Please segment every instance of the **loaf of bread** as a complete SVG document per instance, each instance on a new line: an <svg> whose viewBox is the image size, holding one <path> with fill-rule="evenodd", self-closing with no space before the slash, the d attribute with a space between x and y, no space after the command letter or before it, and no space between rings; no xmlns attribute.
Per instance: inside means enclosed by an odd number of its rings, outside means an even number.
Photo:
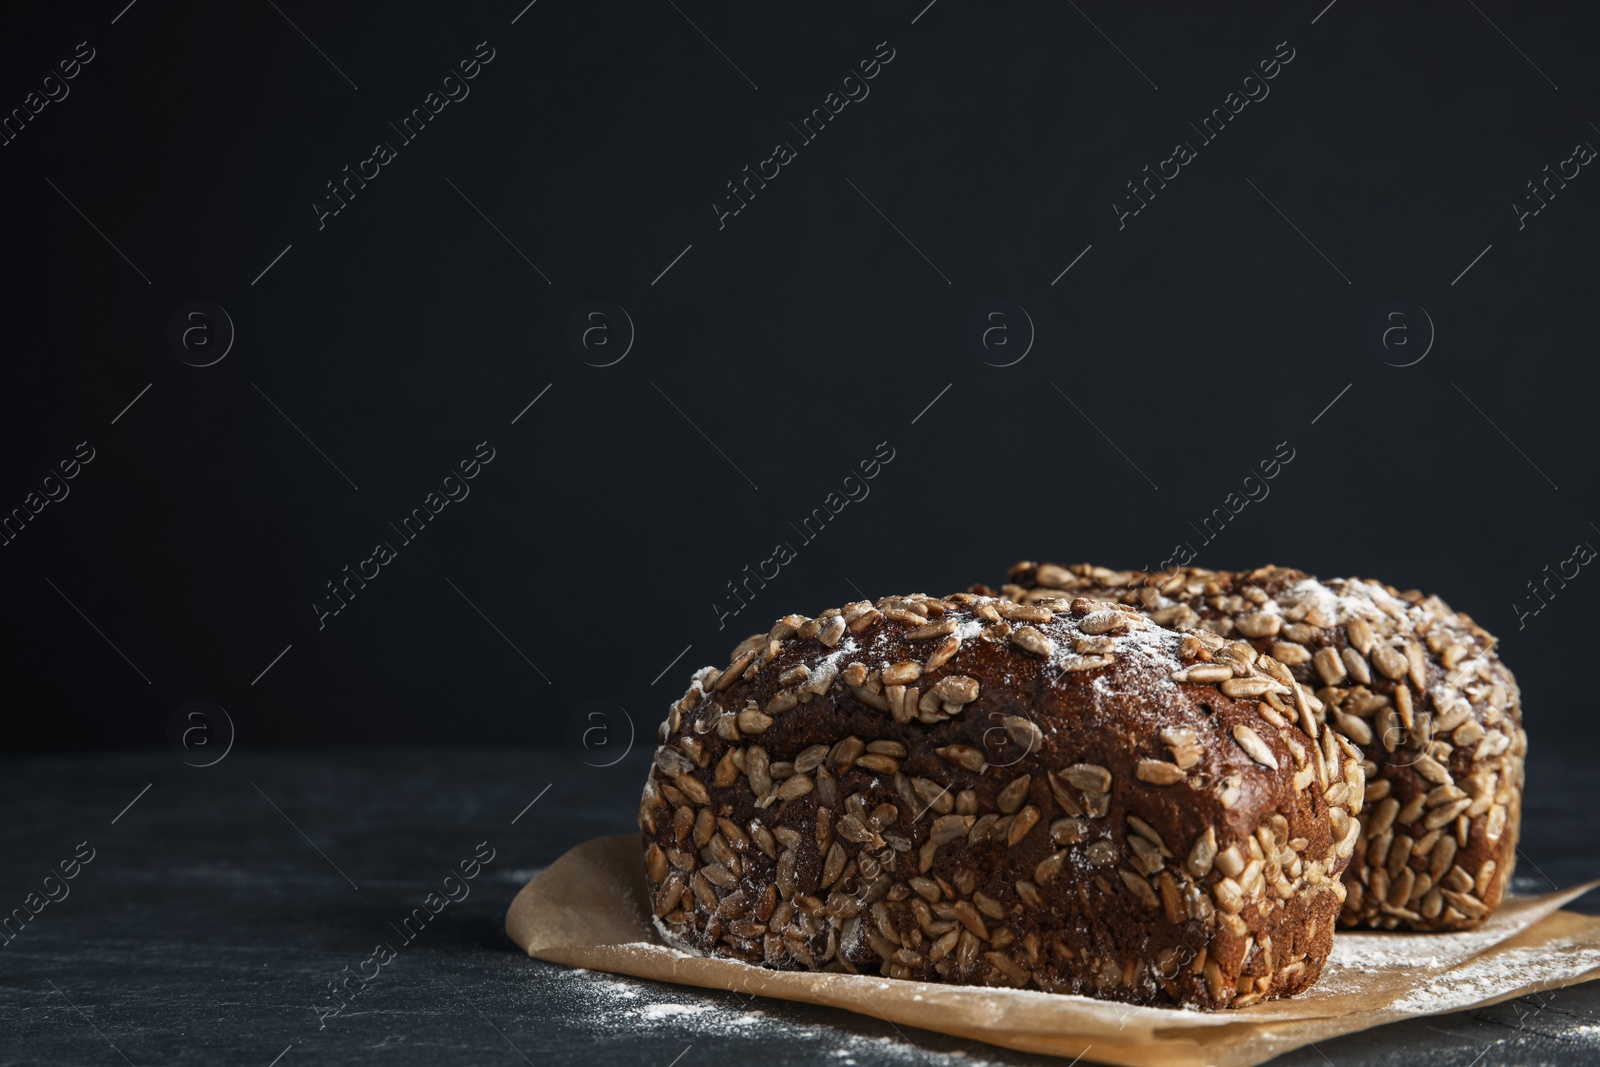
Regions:
<svg viewBox="0 0 1600 1067"><path fill-rule="evenodd" d="M854 603L811 618L790 615L735 647L728 667L702 669L666 718L640 810L648 887L659 930L675 947L775 968L875 973L902 979L1023 987L1154 1004L1240 1006L1304 990L1320 975L1345 891L1340 877L1357 843L1364 784L1359 751L1311 713L1310 697L1283 665L1242 642L1157 626L1127 607L1081 598L1030 597L1029 603L958 593L943 599L917 595Z"/></svg>
<svg viewBox="0 0 1600 1067"><path fill-rule="evenodd" d="M1526 747L1517 684L1494 650L1495 638L1439 599L1361 579L1317 580L1299 571L1274 566L1233 574L1186 567L1156 574L1093 567L1022 563L1013 567L1004 594L1021 603L1082 595L1113 599L1166 626L1207 628L1223 637L1241 639L1289 667L1298 680L1315 689L1315 716L1355 742L1366 754L1367 798L1361 841L1344 876L1348 892L1340 922L1346 925L1384 929L1453 930L1474 927L1487 918L1505 894L1516 859Z"/></svg>

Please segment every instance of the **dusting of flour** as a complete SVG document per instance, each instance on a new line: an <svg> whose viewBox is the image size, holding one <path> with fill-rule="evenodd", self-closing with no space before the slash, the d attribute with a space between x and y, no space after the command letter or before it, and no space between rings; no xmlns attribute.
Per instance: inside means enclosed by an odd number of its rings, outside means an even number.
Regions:
<svg viewBox="0 0 1600 1067"><path fill-rule="evenodd" d="M965 1067L1002 1067L999 1063L982 1057L978 1050L933 1049L904 1040L901 1035L871 1036L828 1025L802 1021L792 1016L816 1010L810 1007L741 996L722 993L704 993L654 983L575 968L562 974L558 996L567 1002L564 1012L585 1020L587 1030L599 1037L617 1039L676 1036L687 1042L710 1039L764 1038L781 1031L785 1042L806 1046L807 1060L848 1067L861 1063L884 1063L909 1067L931 1063L958 1063ZM941 1036L935 1040L946 1042L960 1040Z"/></svg>

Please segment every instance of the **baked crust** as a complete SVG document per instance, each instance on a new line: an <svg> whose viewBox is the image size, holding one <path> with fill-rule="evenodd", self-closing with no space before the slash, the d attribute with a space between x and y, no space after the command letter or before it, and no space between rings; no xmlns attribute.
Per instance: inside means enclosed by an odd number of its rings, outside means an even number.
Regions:
<svg viewBox="0 0 1600 1067"><path fill-rule="evenodd" d="M1288 665L1298 680L1316 689L1318 719L1332 725L1366 752L1368 785L1361 840L1345 877L1348 892L1340 923L1377 929L1458 930L1480 925L1500 902L1511 879L1519 834L1526 742L1516 681L1494 651L1495 638L1440 599L1362 579L1318 580L1296 570L1271 566L1235 573L1183 568L1157 574L1026 562L1013 567L1003 592L1019 602L1077 595L1102 596L1135 608L1162 625L1205 627L1227 637L1244 639Z"/></svg>
<svg viewBox="0 0 1600 1067"><path fill-rule="evenodd" d="M1160 627L1121 605L1033 596L1031 604L960 594L857 602L810 619L792 615L738 645L726 669L703 668L667 716L640 808L649 890L659 928L679 947L781 969L864 971L899 978L1026 987L1149 1003L1236 1007L1301 991L1320 975L1345 890L1339 878L1357 842L1363 785L1359 751L1317 721L1288 670L1245 644Z"/></svg>

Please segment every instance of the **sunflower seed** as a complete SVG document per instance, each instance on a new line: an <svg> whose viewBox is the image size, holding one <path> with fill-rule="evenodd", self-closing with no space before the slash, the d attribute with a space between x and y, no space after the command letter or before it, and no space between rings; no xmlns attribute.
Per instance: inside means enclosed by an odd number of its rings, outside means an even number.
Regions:
<svg viewBox="0 0 1600 1067"><path fill-rule="evenodd" d="M1075 584L1075 578L1069 570L1059 565L1046 563L1038 566L1035 571L1034 579L1038 586L1054 589L1062 589Z"/></svg>
<svg viewBox="0 0 1600 1067"><path fill-rule="evenodd" d="M714 912L720 902L711 884L704 876L702 872L697 872L691 877L690 882L695 897L702 908L709 912Z"/></svg>
<svg viewBox="0 0 1600 1067"><path fill-rule="evenodd" d="M1432 809L1468 796L1466 792L1454 785L1442 785L1429 790L1425 795L1425 808Z"/></svg>
<svg viewBox="0 0 1600 1067"><path fill-rule="evenodd" d="M828 745L819 744L808 747L798 754L793 762L794 770L798 773L810 773L825 762L828 751Z"/></svg>
<svg viewBox="0 0 1600 1067"><path fill-rule="evenodd" d="M1385 865L1391 880L1397 878L1401 870L1409 862L1415 842L1411 836L1403 834L1396 834L1390 846Z"/></svg>
<svg viewBox="0 0 1600 1067"><path fill-rule="evenodd" d="M983 751L970 745L956 744L935 749L936 754L945 760L973 773L981 773L988 767Z"/></svg>
<svg viewBox="0 0 1600 1067"><path fill-rule="evenodd" d="M1254 698L1277 692L1287 692L1287 687L1269 678L1263 677L1252 677L1248 678L1232 678L1222 681L1219 687L1224 695L1234 698Z"/></svg>
<svg viewBox="0 0 1600 1067"><path fill-rule="evenodd" d="M1274 659L1290 667L1300 666L1310 661L1311 653L1302 645L1287 641L1279 641L1272 646L1271 653Z"/></svg>
<svg viewBox="0 0 1600 1067"><path fill-rule="evenodd" d="M875 753L871 753L857 758L854 762L855 766L882 774L893 774L899 771L899 761L891 757Z"/></svg>
<svg viewBox="0 0 1600 1067"><path fill-rule="evenodd" d="M1490 808L1485 820L1485 836L1491 841L1497 841L1503 834L1507 818L1507 811L1503 806L1496 804Z"/></svg>
<svg viewBox="0 0 1600 1067"><path fill-rule="evenodd" d="M949 814L955 804L955 799L951 794L948 786L943 786L929 779L918 777L911 780L912 789L919 803L917 807L921 813L931 809L940 815Z"/></svg>
<svg viewBox="0 0 1600 1067"><path fill-rule="evenodd" d="M858 736L850 735L836 743L830 751L826 763L842 771L852 765L855 759L866 751L866 744Z"/></svg>
<svg viewBox="0 0 1600 1067"><path fill-rule="evenodd" d="M1055 642L1032 625L1025 625L1014 631L1010 636L1011 643L1024 651L1047 658L1055 652Z"/></svg>
<svg viewBox="0 0 1600 1067"><path fill-rule="evenodd" d="M1381 800L1373 810L1366 824L1366 833L1369 839L1374 838L1392 827L1396 819L1400 806L1397 798L1390 796Z"/></svg>
<svg viewBox="0 0 1600 1067"><path fill-rule="evenodd" d="M703 877L712 884L727 889L737 888L738 879L732 872L717 864L713 864L702 868L697 877Z"/></svg>
<svg viewBox="0 0 1600 1067"><path fill-rule="evenodd" d="M1366 658L1352 648L1345 648L1340 657L1344 663L1344 669L1350 672L1350 676L1364 685L1370 685L1373 680L1373 671L1366 669Z"/></svg>
<svg viewBox="0 0 1600 1067"><path fill-rule="evenodd" d="M1218 658L1231 661L1243 668L1248 668L1257 662L1258 654L1254 648L1246 642L1240 641L1229 641L1217 653Z"/></svg>
<svg viewBox="0 0 1600 1067"><path fill-rule="evenodd" d="M655 912L656 916L664 916L675 909L688 887L682 875L677 873L671 873L663 886L657 898Z"/></svg>
<svg viewBox="0 0 1600 1067"><path fill-rule="evenodd" d="M694 763L686 756L676 748L664 746L657 750L654 759L655 765L666 774L674 777L692 772L695 768Z"/></svg>
<svg viewBox="0 0 1600 1067"><path fill-rule="evenodd" d="M1172 680L1180 682L1205 683L1213 683L1220 682L1233 678L1232 668L1224 665L1203 664L1189 667L1179 671L1170 676Z"/></svg>
<svg viewBox="0 0 1600 1067"><path fill-rule="evenodd" d="M1423 755L1418 758L1413 765L1418 774L1428 781L1436 785L1453 784L1453 780L1447 768L1429 755Z"/></svg>
<svg viewBox="0 0 1600 1067"><path fill-rule="evenodd" d="M875 831L882 831L897 822L899 811L892 803L885 803L875 806L865 820L868 827Z"/></svg>
<svg viewBox="0 0 1600 1067"><path fill-rule="evenodd" d="M1130 836L1127 840L1132 855L1131 859L1132 865L1144 875L1153 876L1163 869L1163 859L1158 849L1140 836Z"/></svg>
<svg viewBox="0 0 1600 1067"><path fill-rule="evenodd" d="M734 684L756 658L757 651L753 649L745 652L732 662L727 670L721 674L713 687L715 691L724 691Z"/></svg>
<svg viewBox="0 0 1600 1067"><path fill-rule="evenodd" d="M1034 882L1040 885L1046 884L1059 873L1067 857L1067 853L1063 851L1054 851L1036 866L1033 877Z"/></svg>
<svg viewBox="0 0 1600 1067"><path fill-rule="evenodd" d="M1085 850L1085 856L1092 864L1102 866L1115 863L1119 857L1119 852L1112 842L1105 840L1096 840L1088 845Z"/></svg>
<svg viewBox="0 0 1600 1067"><path fill-rule="evenodd" d="M924 671L933 671L944 665L959 649L961 645L960 639L952 634L945 637L928 657L924 665Z"/></svg>
<svg viewBox="0 0 1600 1067"><path fill-rule="evenodd" d="M709 794L703 783L691 775L683 774L673 778L677 786L688 799L697 805L705 805L709 803Z"/></svg>
<svg viewBox="0 0 1600 1067"><path fill-rule="evenodd" d="M1490 859L1485 861L1480 867L1474 882L1474 890L1479 897L1485 896L1494 879L1497 868L1496 860Z"/></svg>
<svg viewBox="0 0 1600 1067"><path fill-rule="evenodd" d="M895 663L883 670L882 675L882 680L885 686L904 685L916 680L922 674L922 667L919 662L906 660Z"/></svg>
<svg viewBox="0 0 1600 1067"><path fill-rule="evenodd" d="M1323 647L1314 654L1312 661L1318 675L1326 686L1335 686L1347 676L1346 668L1337 651L1331 647Z"/></svg>
<svg viewBox="0 0 1600 1067"><path fill-rule="evenodd" d="M1060 773L1072 786L1093 793L1109 793L1113 779L1111 772L1106 768L1096 764L1080 763L1067 766Z"/></svg>
<svg viewBox="0 0 1600 1067"><path fill-rule="evenodd" d="M1072 816L1079 816L1083 814L1083 807L1070 792L1054 771L1047 771L1047 778L1054 798L1065 815Z"/></svg>
<svg viewBox="0 0 1600 1067"><path fill-rule="evenodd" d="M989 930L983 918L969 901L960 900L955 902L952 909L955 917L967 931L976 937L986 941L990 938Z"/></svg>
<svg viewBox="0 0 1600 1067"><path fill-rule="evenodd" d="M1188 727L1168 727L1161 730L1159 734L1160 739L1169 749L1178 768L1182 770L1186 770L1198 763L1201 755L1195 731Z"/></svg>
<svg viewBox="0 0 1600 1067"><path fill-rule="evenodd" d="M1476 920L1487 916L1489 909L1483 902L1469 893L1444 890L1444 897L1467 917Z"/></svg>
<svg viewBox="0 0 1600 1067"><path fill-rule="evenodd" d="M837 678L838 668L836 663L829 661L825 661L812 671L808 681L803 690L819 696L827 692Z"/></svg>
<svg viewBox="0 0 1600 1067"><path fill-rule="evenodd" d="M928 691L938 699L947 703L962 705L976 700L979 694L980 688L977 680L968 676L960 675L950 675L941 679Z"/></svg>
<svg viewBox="0 0 1600 1067"><path fill-rule="evenodd" d="M1007 836L1007 846L1014 846L1022 840L1040 820L1040 812L1036 807L1029 805L1020 810L1014 817Z"/></svg>
<svg viewBox="0 0 1600 1067"><path fill-rule="evenodd" d="M1119 867L1117 873L1130 893L1150 907L1159 907L1160 903L1155 890L1151 885L1147 878L1135 872Z"/></svg>
<svg viewBox="0 0 1600 1067"><path fill-rule="evenodd" d="M1127 814L1126 821L1129 829L1140 838L1155 846L1162 856L1168 857L1172 855L1165 845L1161 835L1149 824L1142 819L1132 814Z"/></svg>
<svg viewBox="0 0 1600 1067"><path fill-rule="evenodd" d="M796 876L796 869L797 855L794 849L787 849L780 856L776 867L775 881L779 892L785 901L791 900L797 891Z"/></svg>
<svg viewBox="0 0 1600 1067"><path fill-rule="evenodd" d="M1365 720L1354 715L1341 711L1335 711L1332 716L1338 729L1353 741L1360 745L1370 744L1373 738L1372 729Z"/></svg>
<svg viewBox="0 0 1600 1067"><path fill-rule="evenodd" d="M1363 656L1368 655L1373 643L1373 634L1370 626L1365 619L1358 617L1353 617L1346 624L1346 633L1352 646Z"/></svg>
<svg viewBox="0 0 1600 1067"><path fill-rule="evenodd" d="M1251 759L1260 764L1275 770L1279 769L1279 764L1271 749L1254 729L1242 724L1234 726L1231 732L1235 740Z"/></svg>
<svg viewBox="0 0 1600 1067"><path fill-rule="evenodd" d="M1007 814L1012 814L1016 813L1027 796L1031 781L1031 775L1022 775L1011 782L998 794L996 802L1001 811Z"/></svg>
<svg viewBox="0 0 1600 1067"><path fill-rule="evenodd" d="M934 622L930 622L911 630L904 635L907 640L924 640L953 633L957 628L957 622L947 619Z"/></svg>
<svg viewBox="0 0 1600 1067"><path fill-rule="evenodd" d="M1197 838L1186 860L1186 869L1196 878L1202 878L1209 873L1218 853L1214 828L1208 827L1204 834Z"/></svg>
<svg viewBox="0 0 1600 1067"><path fill-rule="evenodd" d="M1427 668L1426 659L1421 647L1414 642L1408 642L1405 648L1408 665L1407 673L1410 680L1419 692L1424 691L1426 687Z"/></svg>
<svg viewBox="0 0 1600 1067"><path fill-rule="evenodd" d="M1263 886L1263 873L1265 864L1263 860L1256 858L1249 862L1237 880L1242 893L1249 898L1256 898Z"/></svg>
<svg viewBox="0 0 1600 1067"><path fill-rule="evenodd" d="M748 734L759 734L765 732L771 725L773 721L772 717L753 707L748 707L737 714L737 722L740 732Z"/></svg>
<svg viewBox="0 0 1600 1067"><path fill-rule="evenodd" d="M1407 668L1407 661L1404 655L1385 644L1375 644L1370 651L1371 662L1385 678L1397 681L1405 675Z"/></svg>
<svg viewBox="0 0 1600 1067"><path fill-rule="evenodd" d="M1429 873L1435 883L1440 882L1453 865L1457 851L1457 845L1455 839L1449 836L1443 836L1433 845L1429 866Z"/></svg>
<svg viewBox="0 0 1600 1067"><path fill-rule="evenodd" d="M1429 813L1424 822L1424 827L1430 830L1440 828L1454 820L1473 804L1470 799L1462 799L1436 809Z"/></svg>
<svg viewBox="0 0 1600 1067"><path fill-rule="evenodd" d="M779 802L789 801L804 796L813 790L814 784L810 778L804 775L797 775L786 779L776 792L776 797Z"/></svg>
<svg viewBox="0 0 1600 1067"><path fill-rule="evenodd" d="M1186 777L1184 770L1173 763L1160 760L1142 759L1137 766L1136 775L1138 779L1150 783L1165 786L1174 784Z"/></svg>
<svg viewBox="0 0 1600 1067"><path fill-rule="evenodd" d="M999 613L1005 619L1013 621L1036 622L1046 622L1052 619L1054 613L1047 607L1035 604L1026 605L1011 603L1003 603L996 606Z"/></svg>
<svg viewBox="0 0 1600 1067"><path fill-rule="evenodd" d="M991 919L998 921L1005 919L1005 911L999 901L979 891L972 894L972 901L981 913Z"/></svg>
<svg viewBox="0 0 1600 1067"><path fill-rule="evenodd" d="M1017 716L1005 716L1001 722L1009 739L1023 749L1025 754L1037 751L1043 742L1043 734L1039 727L1029 719Z"/></svg>
<svg viewBox="0 0 1600 1067"><path fill-rule="evenodd" d="M966 836L972 818L958 815L945 815L935 819L930 830L929 841L937 846Z"/></svg>
<svg viewBox="0 0 1600 1067"><path fill-rule="evenodd" d="M991 813L980 817L973 821L968 832L968 839L970 844L976 845L988 839L992 831L996 829L999 822L1002 817L995 813Z"/></svg>
<svg viewBox="0 0 1600 1067"><path fill-rule="evenodd" d="M1258 612L1234 617L1234 626L1239 632L1252 639L1271 636L1278 633L1282 625L1282 615Z"/></svg>

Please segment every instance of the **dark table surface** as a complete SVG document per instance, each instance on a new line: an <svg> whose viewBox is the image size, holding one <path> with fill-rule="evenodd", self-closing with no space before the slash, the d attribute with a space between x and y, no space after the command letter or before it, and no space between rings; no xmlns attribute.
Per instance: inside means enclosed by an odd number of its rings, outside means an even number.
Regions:
<svg viewBox="0 0 1600 1067"><path fill-rule="evenodd" d="M646 759L640 751L607 768L587 766L582 753L559 751L235 751L212 767L186 767L174 753L0 759L0 910L21 906L44 877L87 842L94 859L0 951L0 1064L611 1063L691 1066L758 1059L769 1064L1044 1064L1061 1062L916 1030L904 1030L877 1018L567 969L528 959L503 934L503 913L517 889L564 850L594 836L632 827ZM1282 1057L1276 1064L1590 1064L1600 1058L1600 982L1521 999L1483 1010L1405 1022L1322 1043ZM1539 892L1600 873L1600 850L1577 796L1592 774L1575 759L1536 749L1515 890ZM406 943L395 930L429 892L463 893L460 882L445 883L460 861L495 851L467 891ZM360 972L377 941L397 945L397 955L341 1014L322 1019L316 1009L333 1003L328 983ZM1600 911L1594 896L1573 907Z"/></svg>

